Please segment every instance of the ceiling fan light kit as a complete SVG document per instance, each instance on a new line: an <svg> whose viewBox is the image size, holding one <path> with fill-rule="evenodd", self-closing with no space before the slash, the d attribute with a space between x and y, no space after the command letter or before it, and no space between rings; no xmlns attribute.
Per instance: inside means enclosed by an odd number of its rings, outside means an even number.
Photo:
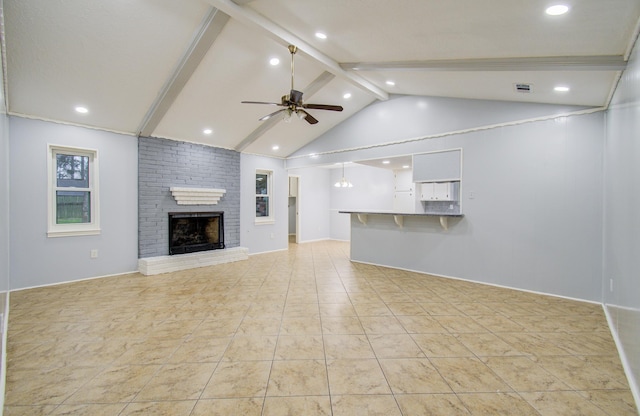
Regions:
<svg viewBox="0 0 640 416"><path fill-rule="evenodd" d="M274 106L286 107L261 117L258 121L264 121L278 114L282 114L284 122L291 122L291 118L294 113L301 119L303 119L310 124L317 124L319 121L304 109L339 111L343 111L343 107L338 105L316 104L305 104L303 101L303 92L294 89L294 56L298 49L295 45L289 45L288 49L291 55L291 88L290 93L282 96L280 103L255 101L242 101L242 103L253 104L276 105Z"/></svg>

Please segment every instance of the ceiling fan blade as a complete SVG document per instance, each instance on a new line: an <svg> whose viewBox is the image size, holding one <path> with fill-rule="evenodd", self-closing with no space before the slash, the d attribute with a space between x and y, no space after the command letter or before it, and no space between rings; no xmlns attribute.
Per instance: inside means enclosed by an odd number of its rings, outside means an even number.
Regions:
<svg viewBox="0 0 640 416"><path fill-rule="evenodd" d="M343 107L341 106L335 105L315 104L305 104L301 106L304 108L322 110L339 111L343 111Z"/></svg>
<svg viewBox="0 0 640 416"><path fill-rule="evenodd" d="M256 104L262 104L280 106L284 106L285 104L270 102L251 101L241 101L241 103Z"/></svg>
<svg viewBox="0 0 640 416"><path fill-rule="evenodd" d="M296 111L305 115L304 119L310 124L317 124L318 122L318 120L316 119L307 112L303 110L299 109Z"/></svg>
<svg viewBox="0 0 640 416"><path fill-rule="evenodd" d="M264 121L271 118L276 115L283 112L289 110L287 109L281 109L274 112L264 116L259 119L259 121Z"/></svg>

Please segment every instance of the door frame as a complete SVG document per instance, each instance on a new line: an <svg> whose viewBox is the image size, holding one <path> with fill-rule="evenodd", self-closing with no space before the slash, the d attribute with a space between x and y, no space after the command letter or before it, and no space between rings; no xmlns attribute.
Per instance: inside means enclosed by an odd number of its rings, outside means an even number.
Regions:
<svg viewBox="0 0 640 416"><path fill-rule="evenodd" d="M300 226L301 222L300 218L301 216L300 212L301 186L301 175L294 175L288 174L289 182L289 187L291 183L290 178L297 178L296 200L295 219L295 225L296 229L295 236L295 242L298 244L300 241ZM288 194L289 196L289 191Z"/></svg>

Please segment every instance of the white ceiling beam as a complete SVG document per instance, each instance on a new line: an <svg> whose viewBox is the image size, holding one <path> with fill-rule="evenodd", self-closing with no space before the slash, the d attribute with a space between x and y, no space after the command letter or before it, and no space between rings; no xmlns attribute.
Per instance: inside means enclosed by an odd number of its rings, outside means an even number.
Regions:
<svg viewBox="0 0 640 416"><path fill-rule="evenodd" d="M302 90L305 98L306 99L312 96L318 92L322 88L335 78L335 75L327 71L325 71L320 75Z"/></svg>
<svg viewBox="0 0 640 416"><path fill-rule="evenodd" d="M375 85L352 72L346 71L342 68L339 63L316 49L302 39L247 7L243 7L230 0L205 0L210 4L227 14L232 18L248 26L258 29L271 38L285 45L296 45L300 51L313 59L323 67L323 69L352 84L381 100L387 100L389 97L388 93Z"/></svg>
<svg viewBox="0 0 640 416"><path fill-rule="evenodd" d="M254 142L283 119L280 117L272 117L261 122L261 124L235 147L236 151L241 152ZM303 94L306 98L310 97L336 77L331 73L325 71L309 84L306 88L302 90Z"/></svg>
<svg viewBox="0 0 640 416"><path fill-rule="evenodd" d="M340 63L341 68L348 71L584 71L620 71L626 69L626 61L622 55L611 55L609 56L568 56L546 57L516 58L476 59L441 60L410 61L398 62L364 62Z"/></svg>
<svg viewBox="0 0 640 416"><path fill-rule="evenodd" d="M142 121L137 131L137 136L150 136L156 128L199 65L204 57L219 35L229 19L228 15L212 7L211 7L202 22L189 47L185 52L178 63L173 72L161 90Z"/></svg>
<svg viewBox="0 0 640 416"><path fill-rule="evenodd" d="M261 121L259 126L242 140L234 149L235 151L241 152L245 149L278 123L282 121L282 117L272 117L266 120Z"/></svg>

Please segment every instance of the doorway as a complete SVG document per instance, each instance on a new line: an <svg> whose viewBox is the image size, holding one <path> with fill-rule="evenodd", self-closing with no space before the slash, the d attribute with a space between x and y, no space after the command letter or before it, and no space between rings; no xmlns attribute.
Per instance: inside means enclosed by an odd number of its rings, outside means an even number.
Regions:
<svg viewBox="0 0 640 416"><path fill-rule="evenodd" d="M289 243L299 243L300 237L300 215L299 213L300 177L296 175L290 175L289 178L288 207L288 233Z"/></svg>

